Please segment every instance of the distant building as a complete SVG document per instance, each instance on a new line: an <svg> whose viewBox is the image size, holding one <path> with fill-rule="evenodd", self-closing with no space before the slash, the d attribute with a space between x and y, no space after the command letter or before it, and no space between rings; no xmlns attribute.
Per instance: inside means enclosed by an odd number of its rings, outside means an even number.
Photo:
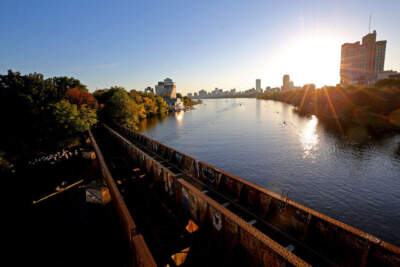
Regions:
<svg viewBox="0 0 400 267"><path fill-rule="evenodd" d="M175 111L183 110L184 108L184 104L180 98L166 98L165 101L167 103L170 110Z"/></svg>
<svg viewBox="0 0 400 267"><path fill-rule="evenodd" d="M194 98L197 98L198 97L198 93L196 91L194 94Z"/></svg>
<svg viewBox="0 0 400 267"><path fill-rule="evenodd" d="M251 89L245 91L245 94L251 95L252 94L256 94L256 92L257 92L255 88L251 88Z"/></svg>
<svg viewBox="0 0 400 267"><path fill-rule="evenodd" d="M384 41L380 41L376 42L376 55L375 72L378 73L382 72L384 71L385 53L386 49L386 45L387 41L385 39Z"/></svg>
<svg viewBox="0 0 400 267"><path fill-rule="evenodd" d="M286 75L283 75L283 78L282 91L291 90L293 89L293 85L294 86L292 81L290 81L290 76L288 74L284 74Z"/></svg>
<svg viewBox="0 0 400 267"><path fill-rule="evenodd" d="M379 72L377 75L377 82L378 80L389 79L400 79L400 74L399 72L390 70L391 71L387 71Z"/></svg>
<svg viewBox="0 0 400 267"><path fill-rule="evenodd" d="M262 90L261 87L261 79L256 79L256 90L258 91Z"/></svg>
<svg viewBox="0 0 400 267"><path fill-rule="evenodd" d="M223 94L223 89L215 88L214 91L211 92L211 95L214 96L222 96Z"/></svg>
<svg viewBox="0 0 400 267"><path fill-rule="evenodd" d="M190 98L193 98L193 94L192 93L188 93L188 95L186 95Z"/></svg>
<svg viewBox="0 0 400 267"><path fill-rule="evenodd" d="M154 95L154 89L150 87L146 87L144 91L147 93L153 93Z"/></svg>
<svg viewBox="0 0 400 267"><path fill-rule="evenodd" d="M155 86L156 94L161 96L165 98L176 98L176 86L174 82L169 78L167 78L163 80L165 81L161 81Z"/></svg>
<svg viewBox="0 0 400 267"><path fill-rule="evenodd" d="M207 92L203 89L199 91L199 98L202 98L207 97Z"/></svg>
<svg viewBox="0 0 400 267"><path fill-rule="evenodd" d="M377 73L382 72L384 67L386 44L387 41L380 41L376 42L376 30L372 33L369 33L362 38L362 43L358 42L352 43L346 43L342 45L341 49L340 84L352 84L373 85L377 78Z"/></svg>

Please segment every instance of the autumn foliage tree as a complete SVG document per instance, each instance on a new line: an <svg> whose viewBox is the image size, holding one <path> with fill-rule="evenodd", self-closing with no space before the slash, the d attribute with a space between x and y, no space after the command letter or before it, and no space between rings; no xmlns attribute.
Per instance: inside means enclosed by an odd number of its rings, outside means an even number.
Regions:
<svg viewBox="0 0 400 267"><path fill-rule="evenodd" d="M103 89L95 91L93 95L99 103L99 112L100 119L113 123L118 123L131 128L137 129L140 120L153 116L166 113L168 110L168 105L161 96L155 95L151 93L141 92L132 89L129 93L122 87L112 87L109 89Z"/></svg>
<svg viewBox="0 0 400 267"><path fill-rule="evenodd" d="M2 129L0 132L0 150L6 151L9 154L18 154L22 152L37 151L43 151L47 148L51 149L61 143L66 143L59 141L70 139L88 130L96 121L96 114L95 110L96 104L93 97L87 90L86 86L82 84L79 80L69 77L59 77L45 78L43 74L35 73L23 75L10 69L6 75L0 75L0 112Z"/></svg>
<svg viewBox="0 0 400 267"><path fill-rule="evenodd" d="M70 88L66 93L64 98L70 102L72 104L76 104L79 108L83 105L87 105L88 108L92 109L96 109L97 107L97 102L93 95L87 91L78 89L79 88Z"/></svg>

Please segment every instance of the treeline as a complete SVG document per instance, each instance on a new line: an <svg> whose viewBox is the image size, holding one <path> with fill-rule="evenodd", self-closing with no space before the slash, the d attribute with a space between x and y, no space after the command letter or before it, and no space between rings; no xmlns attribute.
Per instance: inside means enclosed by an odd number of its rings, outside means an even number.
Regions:
<svg viewBox="0 0 400 267"><path fill-rule="evenodd" d="M279 92L265 93L256 97L259 99L267 99L285 102L296 106L297 113L308 115L315 114L320 120L335 123L339 130L345 133L347 129L356 127L372 131L400 130L400 80L381 80L373 87L369 87L354 85L348 85L346 86L338 85L334 87L324 87L320 89L306 88L299 90Z"/></svg>
<svg viewBox="0 0 400 267"><path fill-rule="evenodd" d="M96 91L92 94L88 91L87 87L78 80L70 77L60 77L44 78L43 74L37 73L23 75L10 69L6 75L0 75L0 107L1 121L0 142L0 170L7 167L9 163L8 159L27 154L46 151L80 144L83 134L94 125L100 121L118 123L136 129L141 119L168 112L168 105L161 97L148 93L133 91L127 92L124 88L118 87Z"/></svg>
<svg viewBox="0 0 400 267"><path fill-rule="evenodd" d="M76 136L86 131L97 122L97 113L96 115L97 102L92 95L88 91L85 85L76 79L68 77L55 77L45 79L42 74L36 73L26 75L11 70L5 75L0 75L0 107L1 121L0 142L0 151L5 151L14 155L37 150L45 151L48 148L56 146L64 146L76 142Z"/></svg>
<svg viewBox="0 0 400 267"><path fill-rule="evenodd" d="M199 100L195 100L191 98L190 98L187 96L183 96L179 93L177 93L177 98L181 98L181 99L183 102L185 107L189 107L199 104L203 103L202 102L202 100L198 99Z"/></svg>
<svg viewBox="0 0 400 267"><path fill-rule="evenodd" d="M137 129L140 120L156 115L168 112L168 105L161 96L155 95L151 93L140 92L133 90L127 92L123 87L113 87L109 89L97 90L93 94L99 104L98 114L101 121L121 124L133 129Z"/></svg>
<svg viewBox="0 0 400 267"><path fill-rule="evenodd" d="M199 99L197 100L192 99L186 96L185 95L182 99L182 100L184 103L185 107L188 106L193 106L199 104L203 103L201 102L203 101Z"/></svg>

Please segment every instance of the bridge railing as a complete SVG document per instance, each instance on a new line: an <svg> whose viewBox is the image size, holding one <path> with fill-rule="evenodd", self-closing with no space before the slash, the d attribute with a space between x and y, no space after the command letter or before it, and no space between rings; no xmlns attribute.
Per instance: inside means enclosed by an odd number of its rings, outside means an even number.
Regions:
<svg viewBox="0 0 400 267"><path fill-rule="evenodd" d="M95 151L102 175L110 191L112 201L117 213L126 237L127 237L134 258L132 263L134 267L139 266L146 266L153 267L157 266L142 236L137 234L137 228L135 223L118 188L107 166L101 151L91 131L89 129L89 136L93 147Z"/></svg>
<svg viewBox="0 0 400 267"><path fill-rule="evenodd" d="M173 172L161 162L149 155L144 151L133 144L127 139L116 131L105 125L106 128L117 142L121 144L129 155L133 154L138 156L138 163L142 165L142 160L147 165L151 166L151 174L155 180L161 182L166 193L172 197L179 204L180 204L191 213L193 218L200 226L208 229L207 224L210 226L214 215L214 210L218 210L224 231L224 242L219 245L223 250L225 255L221 255L227 261L234 256L233 248L236 246L242 246L247 253L248 260L255 263L258 266L308 266L308 264L252 226L207 196L198 189L181 179L177 174ZM216 242L221 242L221 235L216 231L210 231L210 237ZM230 243L233 239L240 236L244 239ZM229 232L232 227L236 229L236 237L234 232ZM257 247L257 251L252 247L255 243ZM211 212L204 212L205 209Z"/></svg>
<svg viewBox="0 0 400 267"><path fill-rule="evenodd" d="M146 242L141 234L138 234L133 237L134 260L133 265L136 267L157 267L157 266L150 251L147 246Z"/></svg>
<svg viewBox="0 0 400 267"><path fill-rule="evenodd" d="M288 199L288 197L279 195L238 177L228 173L202 161L198 161L187 155L150 138L121 126L118 127L125 136L132 137L141 144L151 149L156 155L165 160L177 164L181 169L199 179L206 184L214 187L217 191L230 196L242 205L247 207L263 220L268 223L279 228L283 232L311 247L315 248L317 252L340 263L364 266L371 263L384 263L388 266L400 266L400 248L396 247L360 230L336 220ZM174 174L164 167L160 167L156 170L162 174L157 175L162 178L165 184L166 191L176 192L176 180Z"/></svg>
<svg viewBox="0 0 400 267"><path fill-rule="evenodd" d="M287 197L279 195L247 181L226 172L204 162L199 162L199 178L206 183L212 185L219 191L229 195L236 199L244 206L248 207L267 222L277 227L294 238L303 242L310 247L317 248L317 252L327 257L335 259L337 263L341 264L350 263L355 266L365 266L366 264L375 263L379 266L383 262L390 266L400 266L400 249L360 230L343 223L288 199Z"/></svg>
<svg viewBox="0 0 400 267"><path fill-rule="evenodd" d="M143 145L149 149L163 159L171 163L175 164L182 170L193 176L197 177L198 173L197 160L190 156L166 145L158 141L153 140L146 136L137 132L131 130L125 127L120 125L115 125L124 135L129 137Z"/></svg>
<svg viewBox="0 0 400 267"><path fill-rule="evenodd" d="M232 259L234 259L236 253L240 253L240 257L243 262L246 262L246 266L310 266L310 265L255 228L243 219L236 215L183 179L177 179L177 197L183 207L189 210L192 216L207 233L212 241L217 247L222 248L224 252L221 256L226 264L232 264ZM234 250L239 246L245 249L240 252Z"/></svg>

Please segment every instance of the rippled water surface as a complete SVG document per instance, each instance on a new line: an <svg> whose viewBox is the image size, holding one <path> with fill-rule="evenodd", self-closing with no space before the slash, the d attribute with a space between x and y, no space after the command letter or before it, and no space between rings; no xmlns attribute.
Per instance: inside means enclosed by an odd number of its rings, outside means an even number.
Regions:
<svg viewBox="0 0 400 267"><path fill-rule="evenodd" d="M399 246L400 244L400 158L399 154L400 134L360 144L342 138L319 123L316 117L301 117L292 111L293 107L287 104L271 101L251 99L219 99L217 100L205 100L192 111L173 114L164 118L143 121L141 129L144 134L199 159L277 193L289 192L289 198Z"/></svg>

